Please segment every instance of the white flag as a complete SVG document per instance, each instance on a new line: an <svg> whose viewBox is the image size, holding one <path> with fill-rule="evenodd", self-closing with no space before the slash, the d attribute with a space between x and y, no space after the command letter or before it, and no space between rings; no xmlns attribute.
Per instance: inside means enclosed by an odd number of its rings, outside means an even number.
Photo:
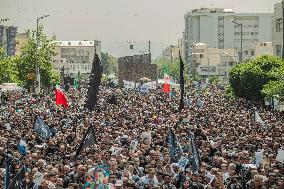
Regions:
<svg viewBox="0 0 284 189"><path fill-rule="evenodd" d="M256 110L255 113L255 122L257 123L264 124L264 123L259 114Z"/></svg>

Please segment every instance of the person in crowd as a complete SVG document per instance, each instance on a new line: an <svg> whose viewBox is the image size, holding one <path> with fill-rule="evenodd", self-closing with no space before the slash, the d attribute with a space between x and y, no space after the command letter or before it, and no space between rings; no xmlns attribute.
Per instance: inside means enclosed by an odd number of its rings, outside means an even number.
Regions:
<svg viewBox="0 0 284 189"><path fill-rule="evenodd" d="M242 99L234 99L226 97L223 87L208 84L205 90L191 84L186 92L186 96L190 103L179 113L179 91L175 90L175 95L167 95L159 88L143 95L138 90L110 88L106 86L101 86L96 109L91 112L84 108L87 90L83 83L78 91L71 87L66 93L69 100L69 105L67 109L55 105L54 93L52 92L36 96L31 93L8 93L1 96L5 103L1 103L0 122L0 183L2 187L7 163L7 152L9 151L13 160L10 172L11 182L24 165L26 188L47 189L86 189L90 188L125 189L198 189L205 188L236 189L240 188L247 189L284 189L284 162L279 162L277 158L278 149L284 149L284 136L283 113L268 108L257 102L253 102ZM185 163L181 163L172 157L172 148L169 144L169 129L172 129L182 150L181 156L189 160ZM52 136L46 139L34 131L35 116L39 116L50 129ZM77 157L76 153L90 125L92 125L95 135L95 144L81 150ZM18 150L19 140L25 140L27 152L23 155ZM264 123L254 122L252 113L257 110ZM261 150L263 154L259 163L255 153ZM109 100L109 96L115 96L115 103ZM195 151L190 137L194 136Z"/></svg>

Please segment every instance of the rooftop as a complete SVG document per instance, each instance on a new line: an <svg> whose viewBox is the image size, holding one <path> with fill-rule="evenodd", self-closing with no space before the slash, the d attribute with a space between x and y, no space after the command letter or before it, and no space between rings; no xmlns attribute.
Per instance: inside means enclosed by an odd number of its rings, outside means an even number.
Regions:
<svg viewBox="0 0 284 189"><path fill-rule="evenodd" d="M203 8L199 9L194 9L190 12L195 13L234 13L234 10L232 9L216 8Z"/></svg>
<svg viewBox="0 0 284 189"><path fill-rule="evenodd" d="M99 41L89 41L85 40L83 41L54 41L54 44L55 42L57 46L87 46L92 47L97 46L98 42Z"/></svg>

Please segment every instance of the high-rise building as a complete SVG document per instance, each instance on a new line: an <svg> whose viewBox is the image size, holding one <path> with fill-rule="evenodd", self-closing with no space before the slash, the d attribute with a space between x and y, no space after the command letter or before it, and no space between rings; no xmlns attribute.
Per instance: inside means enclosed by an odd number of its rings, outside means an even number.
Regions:
<svg viewBox="0 0 284 189"><path fill-rule="evenodd" d="M12 26L8 26L0 25L0 47L4 49L5 54L7 54L9 56L15 55L16 47L16 40L15 40L17 32L17 27Z"/></svg>
<svg viewBox="0 0 284 189"><path fill-rule="evenodd" d="M279 56L284 58L283 49L283 26L284 22L283 21L284 1L281 2L274 5L273 28L273 49L274 55Z"/></svg>
<svg viewBox="0 0 284 189"><path fill-rule="evenodd" d="M187 63L191 64L192 44L197 43L203 43L208 45L212 48L223 49L234 49L238 56L238 59L241 59L241 54L243 55L242 60L246 60L244 53L244 51L249 51L256 43L263 42L272 42L272 18L273 14L267 13L236 13L231 9L216 9L203 8L201 9L195 9L185 15L185 29L183 39L184 37L184 56ZM241 53L241 27L232 22L233 21L242 24L243 49L243 53ZM250 51L251 55L253 56L255 52Z"/></svg>

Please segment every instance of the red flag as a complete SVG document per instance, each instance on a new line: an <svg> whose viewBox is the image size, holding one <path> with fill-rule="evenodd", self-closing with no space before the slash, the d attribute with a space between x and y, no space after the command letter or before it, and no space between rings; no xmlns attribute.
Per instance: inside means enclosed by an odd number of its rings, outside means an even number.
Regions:
<svg viewBox="0 0 284 189"><path fill-rule="evenodd" d="M168 74L164 74L164 81L163 92L165 93L169 93L170 91L170 78Z"/></svg>
<svg viewBox="0 0 284 189"><path fill-rule="evenodd" d="M63 105L65 109L66 108L68 107L68 100L66 96L62 90L58 88L56 88L56 105Z"/></svg>
<svg viewBox="0 0 284 189"><path fill-rule="evenodd" d="M164 84L163 89L164 94L165 93L169 93L170 91L170 84Z"/></svg>

